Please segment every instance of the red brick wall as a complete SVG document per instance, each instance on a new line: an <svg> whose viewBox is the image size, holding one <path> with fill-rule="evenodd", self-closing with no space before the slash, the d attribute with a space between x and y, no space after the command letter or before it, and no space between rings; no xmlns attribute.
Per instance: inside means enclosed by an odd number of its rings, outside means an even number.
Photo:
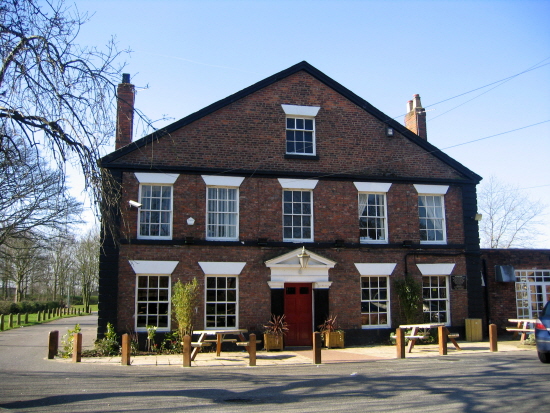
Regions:
<svg viewBox="0 0 550 413"><path fill-rule="evenodd" d="M483 269L486 275L486 282L488 306L489 314L488 313L489 322L497 325L500 333L505 333L505 327L511 325L507 320L511 318L517 318L515 287L515 282L496 282L495 265L513 265L515 270L529 270L533 269L546 270L550 270L550 250L530 249L482 249Z"/></svg>

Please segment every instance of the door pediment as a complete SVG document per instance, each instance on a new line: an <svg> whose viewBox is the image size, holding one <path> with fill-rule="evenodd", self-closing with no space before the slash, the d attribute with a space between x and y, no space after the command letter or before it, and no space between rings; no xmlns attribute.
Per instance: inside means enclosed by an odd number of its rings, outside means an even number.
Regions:
<svg viewBox="0 0 550 413"><path fill-rule="evenodd" d="M269 283L272 288L281 288L286 283L306 282L309 283L324 283L318 285L330 285L328 277L329 275L329 269L334 268L336 262L305 249L298 248L294 250L274 258L265 262L266 266L271 269L271 282ZM310 257L306 267L302 267L298 256L304 252Z"/></svg>

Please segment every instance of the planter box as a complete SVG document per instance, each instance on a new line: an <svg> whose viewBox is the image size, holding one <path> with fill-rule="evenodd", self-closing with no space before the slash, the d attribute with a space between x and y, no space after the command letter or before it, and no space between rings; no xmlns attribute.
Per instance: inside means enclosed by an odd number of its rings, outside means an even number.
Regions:
<svg viewBox="0 0 550 413"><path fill-rule="evenodd" d="M264 334L264 347L267 351L272 350L283 350L284 346L283 340L283 336L281 335L268 334Z"/></svg>
<svg viewBox="0 0 550 413"><path fill-rule="evenodd" d="M344 348L344 332L326 332L323 334L325 346L328 348Z"/></svg>

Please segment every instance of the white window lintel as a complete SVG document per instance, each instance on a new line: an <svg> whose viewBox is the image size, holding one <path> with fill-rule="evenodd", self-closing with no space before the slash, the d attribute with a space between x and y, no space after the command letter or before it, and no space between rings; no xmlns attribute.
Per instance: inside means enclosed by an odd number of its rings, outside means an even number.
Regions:
<svg viewBox="0 0 550 413"><path fill-rule="evenodd" d="M175 269L179 261L156 261L134 260L129 260L130 264L137 275L145 274L164 275L171 275Z"/></svg>
<svg viewBox="0 0 550 413"><path fill-rule="evenodd" d="M305 106L295 105L281 104L282 108L286 115L303 116L311 117L315 117L320 109L320 107L316 106Z"/></svg>
<svg viewBox="0 0 550 413"><path fill-rule="evenodd" d="M216 175L201 175L204 181L207 186L219 186L236 187L240 187L245 178L243 177L224 176Z"/></svg>
<svg viewBox="0 0 550 413"><path fill-rule="evenodd" d="M418 184L414 184L414 186L418 194L427 194L440 195L444 195L447 193L449 186L447 185L432 185Z"/></svg>
<svg viewBox="0 0 550 413"><path fill-rule="evenodd" d="M313 190L316 186L319 180L291 179L279 178L279 182L283 189L300 189Z"/></svg>
<svg viewBox="0 0 550 413"><path fill-rule="evenodd" d="M354 184L359 192L366 192L387 193L391 187L392 183L370 182L354 182Z"/></svg>
<svg viewBox="0 0 550 413"><path fill-rule="evenodd" d="M239 275L247 262L198 262L205 275Z"/></svg>
<svg viewBox="0 0 550 413"><path fill-rule="evenodd" d="M393 272L397 264L395 263L354 263L361 276L390 276Z"/></svg>
<svg viewBox="0 0 550 413"><path fill-rule="evenodd" d="M136 172L135 175L137 180L142 184L174 184L180 174L155 173L140 173Z"/></svg>
<svg viewBox="0 0 550 413"><path fill-rule="evenodd" d="M416 264L423 276L436 275L450 275L454 269L455 263L438 263L436 264Z"/></svg>

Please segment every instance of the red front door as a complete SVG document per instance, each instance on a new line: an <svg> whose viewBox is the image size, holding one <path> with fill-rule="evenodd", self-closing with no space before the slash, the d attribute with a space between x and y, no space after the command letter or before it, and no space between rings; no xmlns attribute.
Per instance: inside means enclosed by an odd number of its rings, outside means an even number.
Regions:
<svg viewBox="0 0 550 413"><path fill-rule="evenodd" d="M312 346L312 335L313 331L312 324L312 287L311 283L285 283L284 308L286 319L289 330L285 338L285 346Z"/></svg>

